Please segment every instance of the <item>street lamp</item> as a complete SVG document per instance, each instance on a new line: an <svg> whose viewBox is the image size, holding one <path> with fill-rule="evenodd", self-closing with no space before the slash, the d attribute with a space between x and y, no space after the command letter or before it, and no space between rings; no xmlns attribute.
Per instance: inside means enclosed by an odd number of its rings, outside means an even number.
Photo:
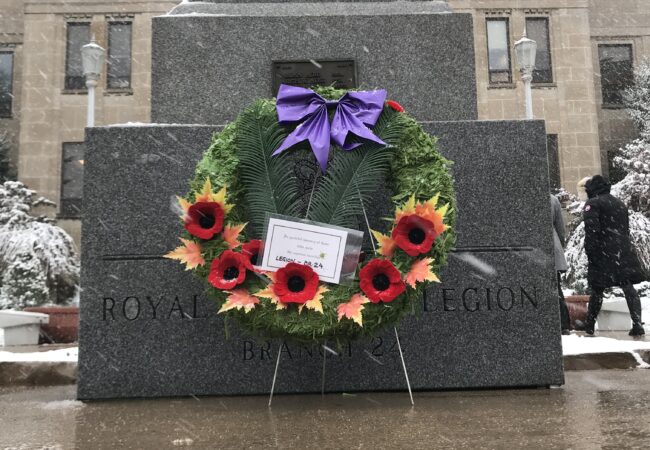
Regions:
<svg viewBox="0 0 650 450"><path fill-rule="evenodd" d="M537 44L534 40L527 38L525 28L522 38L514 44L516 58L518 66L519 66L524 84L525 97L526 115L526 119L533 119L532 102L532 89L531 91L532 74L535 67L535 63Z"/></svg>
<svg viewBox="0 0 650 450"><path fill-rule="evenodd" d="M95 90L101 73L104 60L105 50L95 42L94 35L91 42L83 46L81 50L83 72L86 79L86 84L88 91L87 127L94 127Z"/></svg>

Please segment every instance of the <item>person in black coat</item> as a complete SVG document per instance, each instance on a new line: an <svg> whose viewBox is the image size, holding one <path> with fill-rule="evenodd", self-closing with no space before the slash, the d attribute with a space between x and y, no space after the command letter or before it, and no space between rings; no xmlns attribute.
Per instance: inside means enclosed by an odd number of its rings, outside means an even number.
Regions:
<svg viewBox="0 0 650 450"><path fill-rule="evenodd" d="M628 210L624 203L610 194L610 183L603 177L597 174L586 183L586 190L589 198L583 209L585 232L585 249L588 259L588 281L591 292L586 321L584 325L586 334L593 335L596 320L601 308L605 289L616 286L622 287L633 324L630 335L637 336L645 334L641 317L641 302L633 284L642 282L646 278L630 239Z"/></svg>

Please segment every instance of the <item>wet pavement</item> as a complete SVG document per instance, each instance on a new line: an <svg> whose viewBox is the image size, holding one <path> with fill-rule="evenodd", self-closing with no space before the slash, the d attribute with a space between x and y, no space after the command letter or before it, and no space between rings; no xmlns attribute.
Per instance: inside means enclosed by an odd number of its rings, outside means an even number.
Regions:
<svg viewBox="0 0 650 450"><path fill-rule="evenodd" d="M345 449L360 448L449 449L453 448L526 449L615 449L650 448L650 369L566 372L566 385L561 388L546 389L427 392L415 393L415 407L410 405L407 393L330 394L325 396L275 396L272 408L267 408L268 397L224 397L114 401L83 403L75 400L75 386L0 388L0 449L150 449L181 448L204 449L294 448Z"/></svg>

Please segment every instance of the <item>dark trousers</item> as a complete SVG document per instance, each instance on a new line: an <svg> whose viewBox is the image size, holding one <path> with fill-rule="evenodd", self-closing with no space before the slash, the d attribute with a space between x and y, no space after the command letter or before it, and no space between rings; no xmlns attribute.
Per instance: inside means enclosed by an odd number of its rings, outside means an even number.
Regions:
<svg viewBox="0 0 650 450"><path fill-rule="evenodd" d="M621 286L620 286L624 293L632 321L633 325L642 326L641 313L642 309L640 299L632 284L626 284ZM601 308L603 300L603 296L605 288L596 287L592 287L588 306L587 319L587 323L593 325L596 320Z"/></svg>
<svg viewBox="0 0 650 450"><path fill-rule="evenodd" d="M559 299L560 312L561 322L561 330L570 330L570 319L568 309L566 303L561 286L561 272L557 272L557 280Z"/></svg>

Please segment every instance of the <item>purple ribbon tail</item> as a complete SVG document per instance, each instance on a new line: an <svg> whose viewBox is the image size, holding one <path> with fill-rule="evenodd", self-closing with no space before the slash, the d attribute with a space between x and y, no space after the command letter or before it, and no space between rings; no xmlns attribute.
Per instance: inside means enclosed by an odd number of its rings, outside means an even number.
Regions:
<svg viewBox="0 0 650 450"><path fill-rule="evenodd" d="M290 133L277 150L274 151L273 156L274 156L303 141L308 140L321 169L325 174L327 166L329 155L330 140L329 142L330 128L326 106L324 104L304 122L298 125L294 131Z"/></svg>

